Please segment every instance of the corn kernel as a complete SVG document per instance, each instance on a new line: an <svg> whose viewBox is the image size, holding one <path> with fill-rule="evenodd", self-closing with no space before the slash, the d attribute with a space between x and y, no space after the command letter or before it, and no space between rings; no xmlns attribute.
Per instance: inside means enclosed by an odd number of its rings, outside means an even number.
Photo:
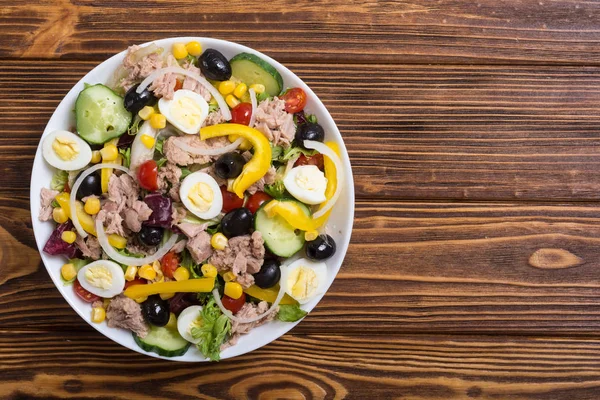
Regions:
<svg viewBox="0 0 600 400"><path fill-rule="evenodd" d="M202 47L200 43L196 41L190 41L192 42L188 42L185 46L186 49L189 54L195 57L200 56L202 53Z"/></svg>
<svg viewBox="0 0 600 400"><path fill-rule="evenodd" d="M100 323L104 321L106 317L106 312L104 308L100 307L96 307L92 308L92 314L91 318L92 322L96 323Z"/></svg>
<svg viewBox="0 0 600 400"><path fill-rule="evenodd" d="M108 162L115 161L119 155L119 153L117 147L113 144L106 144L100 151L102 158L103 162Z"/></svg>
<svg viewBox="0 0 600 400"><path fill-rule="evenodd" d="M226 96L226 101L227 105L231 108L233 108L240 104L240 101L231 94L230 94Z"/></svg>
<svg viewBox="0 0 600 400"><path fill-rule="evenodd" d="M236 84L232 81L230 80L226 80L228 81L221 81L218 87L219 92L223 95L227 95L232 93L235 89L236 88Z"/></svg>
<svg viewBox="0 0 600 400"><path fill-rule="evenodd" d="M61 239L65 242L69 244L71 244L75 242L77 236L75 232L69 231L63 231L61 235Z"/></svg>
<svg viewBox="0 0 600 400"><path fill-rule="evenodd" d="M108 236L108 240L110 245L118 249L122 249L126 247L127 243L127 239L119 235L115 234L111 234L109 235Z"/></svg>
<svg viewBox="0 0 600 400"><path fill-rule="evenodd" d="M224 294L234 299L239 299L241 296L243 292L243 288L242 287L239 283L235 282L226 282L225 285L224 290Z"/></svg>
<svg viewBox="0 0 600 400"><path fill-rule="evenodd" d="M172 50L173 56L177 59L181 59L186 58L188 54L188 50L186 48L185 44L181 43L176 43L172 45Z"/></svg>
<svg viewBox="0 0 600 400"><path fill-rule="evenodd" d="M164 326L168 329L177 330L177 318L174 313L170 313L169 319L167 324Z"/></svg>
<svg viewBox="0 0 600 400"><path fill-rule="evenodd" d="M257 95L260 94L264 93L266 89L264 85L262 84L252 84L249 88L254 90Z"/></svg>
<svg viewBox="0 0 600 400"><path fill-rule="evenodd" d="M157 274L155 270L153 269L151 265L147 264L146 264L141 267L140 267L138 271L138 275L142 278L149 280L151 280L155 279Z"/></svg>
<svg viewBox="0 0 600 400"><path fill-rule="evenodd" d="M87 214L92 215L93 215L97 214L100 210L100 200L96 197L89 197L86 201L84 206L84 210Z"/></svg>
<svg viewBox="0 0 600 400"><path fill-rule="evenodd" d="M213 278L217 277L217 270L215 266L211 264L205 264L201 266L201 271L204 277Z"/></svg>
<svg viewBox="0 0 600 400"><path fill-rule="evenodd" d="M244 83L239 83L241 84L237 85L233 92L234 96L240 99L247 93L248 89L247 85Z"/></svg>
<svg viewBox="0 0 600 400"><path fill-rule="evenodd" d="M102 157L100 151L98 150L94 150L93 152L92 150L92 155L91 162L94 164L100 163L102 161Z"/></svg>
<svg viewBox="0 0 600 400"><path fill-rule="evenodd" d="M76 277L77 273L74 264L70 263L66 263L68 264L64 264L61 268L61 274L62 278L66 281L70 281Z"/></svg>
<svg viewBox="0 0 600 400"><path fill-rule="evenodd" d="M178 267L173 273L173 278L177 281L184 281L189 279L190 278L190 274L188 269L184 267Z"/></svg>
<svg viewBox="0 0 600 400"><path fill-rule="evenodd" d="M147 300L148 297L146 296L142 297L132 299L138 303L142 303Z"/></svg>
<svg viewBox="0 0 600 400"><path fill-rule="evenodd" d="M52 214L54 221L60 224L67 222L68 218L68 216L65 210L61 207L58 207L53 209L53 213Z"/></svg>
<svg viewBox="0 0 600 400"><path fill-rule="evenodd" d="M151 149L154 147L156 141L154 137L144 134L142 134L140 138L140 139L142 143L146 148Z"/></svg>
<svg viewBox="0 0 600 400"><path fill-rule="evenodd" d="M306 231L304 236L306 241L312 241L316 239L319 235L318 231L314 230L310 231Z"/></svg>
<svg viewBox="0 0 600 400"><path fill-rule="evenodd" d="M228 240L225 236L225 235L219 232L214 234L211 239L211 244L214 249L219 250L224 250L225 248L228 244Z"/></svg>
<svg viewBox="0 0 600 400"><path fill-rule="evenodd" d="M164 115L157 113L156 113L151 116L150 121L150 125L155 129L162 129L166 127L166 119Z"/></svg>
<svg viewBox="0 0 600 400"><path fill-rule="evenodd" d="M230 282L235 281L237 277L236 276L233 272L229 271L225 273L222 276L225 281L226 282Z"/></svg>
<svg viewBox="0 0 600 400"><path fill-rule="evenodd" d="M173 297L174 297L175 293L160 293L159 295L162 300L167 300Z"/></svg>
<svg viewBox="0 0 600 400"><path fill-rule="evenodd" d="M138 113L139 117L143 120L146 121L150 119L152 115L156 114L155 113L155 111L153 107L149 106L144 106Z"/></svg>
<svg viewBox="0 0 600 400"><path fill-rule="evenodd" d="M133 281L136 277L138 270L137 266L129 265L126 270L125 275L126 282L127 281Z"/></svg>

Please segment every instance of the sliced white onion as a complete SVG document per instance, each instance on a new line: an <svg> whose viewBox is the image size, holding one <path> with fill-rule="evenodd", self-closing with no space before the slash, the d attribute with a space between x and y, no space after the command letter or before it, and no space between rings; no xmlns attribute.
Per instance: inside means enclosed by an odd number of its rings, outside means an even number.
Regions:
<svg viewBox="0 0 600 400"><path fill-rule="evenodd" d="M124 172L129 174L129 169L116 164L105 163L101 163L91 167L82 172L80 176L76 180L71 189L69 204L71 212L71 219L75 228L76 228L77 232L82 238L86 238L88 235L82 227L78 219L76 211L76 194L81 184L86 177L92 173L96 171L101 169L106 168L116 169Z"/></svg>
<svg viewBox="0 0 600 400"><path fill-rule="evenodd" d="M204 78L191 72L179 67L172 66L170 67L166 67L155 71L143 80L136 90L137 93L141 93L157 78L168 73L180 74L195 80L207 89L215 99L219 105L221 113L226 121L230 121L232 117L228 106L225 100L216 88Z"/></svg>
<svg viewBox="0 0 600 400"><path fill-rule="evenodd" d="M260 320L264 318L274 311L284 296L285 292L283 289L282 285L276 299L270 308L264 313L258 316L252 318L246 319L239 318L235 316L228 310L224 307L221 301L219 294L218 289L213 289L212 293L216 303L223 313L225 315L230 319L241 324L245 324L255 322Z"/></svg>
<svg viewBox="0 0 600 400"><path fill-rule="evenodd" d="M212 156L224 154L236 150L240 146L243 141L242 136L232 143L224 147L218 148L199 148L191 146L189 144L179 141L175 141L175 145L181 149L191 154L197 155Z"/></svg>
<svg viewBox="0 0 600 400"><path fill-rule="evenodd" d="M248 126L252 128L254 126L256 118L257 102L256 94L254 89L252 87L249 91L252 106L251 117Z"/></svg>
<svg viewBox="0 0 600 400"><path fill-rule="evenodd" d="M317 151L330 159L334 164L336 168L336 174L337 182L336 189L332 197L317 211L313 214L313 218L319 218L331 209L337 201L340 195L344 177L344 172L342 168L342 164L340 159L336 152L321 142L306 140L303 143L305 148L317 150Z"/></svg>
<svg viewBox="0 0 600 400"><path fill-rule="evenodd" d="M146 264L151 264L155 261L160 259L167 253L168 253L173 246L177 241L179 237L177 234L172 234L168 241L153 254L142 258L131 257L125 256L116 251L110 244L106 235L103 224L100 220L96 220L96 228L98 241L104 251L112 260L125 265L140 266Z"/></svg>

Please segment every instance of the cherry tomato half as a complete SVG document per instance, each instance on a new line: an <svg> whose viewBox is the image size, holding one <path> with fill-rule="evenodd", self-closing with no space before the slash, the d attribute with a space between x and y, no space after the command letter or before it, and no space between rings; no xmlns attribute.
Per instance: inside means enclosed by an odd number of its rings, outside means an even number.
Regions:
<svg viewBox="0 0 600 400"><path fill-rule="evenodd" d="M252 105L249 103L240 103L231 110L232 118L230 122L245 125L249 125L252 113Z"/></svg>
<svg viewBox="0 0 600 400"><path fill-rule="evenodd" d="M183 82L181 80L177 79L176 82L174 89L174 91L177 91L183 88Z"/></svg>
<svg viewBox="0 0 600 400"><path fill-rule="evenodd" d="M101 297L97 296L98 295L93 294L82 287L78 280L76 279L73 283L73 287L75 292L83 301L91 303L101 300Z"/></svg>
<svg viewBox="0 0 600 400"><path fill-rule="evenodd" d="M324 162L323 155L319 153L320 154L316 154L313 156L308 156L308 157L303 154L300 155L300 156L294 164L295 168L296 166L309 165L313 165L317 166L320 170L324 170Z"/></svg>
<svg viewBox="0 0 600 400"><path fill-rule="evenodd" d="M163 257L161 261L161 268L164 275L169 278L173 278L173 274L175 270L179 267L179 262L180 262L179 258L176 253L171 251L166 254Z"/></svg>
<svg viewBox="0 0 600 400"><path fill-rule="evenodd" d="M250 196L245 207L251 211L254 214L264 202L266 202L272 199L272 197L267 194L259 191L254 194Z"/></svg>
<svg viewBox="0 0 600 400"><path fill-rule="evenodd" d="M131 286L143 284L146 284L147 282L146 280L139 278L137 278L131 281L126 281L124 287L124 289L126 289Z"/></svg>
<svg viewBox="0 0 600 400"><path fill-rule="evenodd" d="M149 160L140 165L137 175L139 183L141 187L148 190L153 191L158 189L157 176L158 178L158 169L156 161L152 160Z"/></svg>
<svg viewBox="0 0 600 400"><path fill-rule="evenodd" d="M243 292L239 299L234 299L226 295L225 294L221 300L224 307L228 310L235 314L242 308L245 303L246 299L246 296Z"/></svg>
<svg viewBox="0 0 600 400"><path fill-rule="evenodd" d="M225 186L220 187L223 199L223 205L222 210L225 214L232 210L243 206L244 199L238 197L235 193L229 192Z"/></svg>
<svg viewBox="0 0 600 400"><path fill-rule="evenodd" d="M285 102L285 111L289 113L294 113L302 111L306 105L307 99L306 93L300 88L292 88L285 93L282 98Z"/></svg>

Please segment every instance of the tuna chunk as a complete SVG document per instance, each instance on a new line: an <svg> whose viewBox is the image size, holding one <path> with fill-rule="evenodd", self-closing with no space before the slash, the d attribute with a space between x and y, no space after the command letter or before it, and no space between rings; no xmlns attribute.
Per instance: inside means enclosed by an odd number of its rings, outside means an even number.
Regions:
<svg viewBox="0 0 600 400"><path fill-rule="evenodd" d="M203 149L216 148L220 148L229 144L228 138L222 137L210 139L204 141L200 139L198 135L187 135L183 136L173 136L165 140L163 148L165 156L170 163L178 165L185 166L192 164L205 164L218 157L213 156L197 155L190 154L176 145L176 143L184 143L195 148Z"/></svg>
<svg viewBox="0 0 600 400"><path fill-rule="evenodd" d="M41 203L40 212L38 217L40 221L47 221L51 219L52 215L53 209L51 205L55 197L59 192L55 190L51 190L46 188L42 188L40 193Z"/></svg>
<svg viewBox="0 0 600 400"><path fill-rule="evenodd" d="M293 119L293 115L285 111L285 101L275 97L272 100L266 99L259 104L256 111L256 119L254 128L260 131L275 145L280 145L286 148L289 147L295 136L296 128Z"/></svg>
<svg viewBox="0 0 600 400"><path fill-rule="evenodd" d="M108 234L117 234L123 236L125 236L123 225L123 219L119 212L119 205L116 203L111 201L107 201L102 207L100 211L96 216L96 220L100 220L105 226L105 232Z"/></svg>
<svg viewBox="0 0 600 400"><path fill-rule="evenodd" d="M137 199L133 204L132 207L124 210L124 218L125 224L127 228L134 232L139 232L142 226L142 222L143 222L149 219L152 211L146 203Z"/></svg>
<svg viewBox="0 0 600 400"><path fill-rule="evenodd" d="M157 180L158 184L158 189L164 194L168 192L169 197L171 197L174 201L179 202L180 200L179 196L180 180L182 173L180 168L176 164L168 162L160 168L158 172L158 176Z"/></svg>
<svg viewBox="0 0 600 400"><path fill-rule="evenodd" d="M108 326L112 328L122 328L130 330L137 334L139 337L143 338L149 333L149 326L144 319L142 313L140 305L133 300L123 295L120 295L112 299L107 307L106 316Z"/></svg>
<svg viewBox="0 0 600 400"><path fill-rule="evenodd" d="M186 217L187 213L186 209L180 205L173 204L172 209L172 225L177 225Z"/></svg>
<svg viewBox="0 0 600 400"><path fill-rule="evenodd" d="M169 250L176 253L180 253L185 249L187 244L187 240L184 239L177 242L177 243Z"/></svg>
<svg viewBox="0 0 600 400"><path fill-rule="evenodd" d="M184 80L182 85L182 89L190 90L199 94L207 101L211 101L210 100L212 96L208 90L196 80L192 78L186 76ZM199 68L195 67L192 63L188 63L182 67L186 69L190 72L201 77L203 77L202 73L201 73Z"/></svg>
<svg viewBox="0 0 600 400"><path fill-rule="evenodd" d="M229 340L221 346L221 351L236 344L242 334L246 334L255 328L273 320L277 314L277 310L274 310L263 318L255 322L244 324L233 321ZM249 319L265 313L269 308L269 303L262 301L256 305L249 303L245 303L244 305L234 316L245 319Z"/></svg>
<svg viewBox="0 0 600 400"><path fill-rule="evenodd" d="M200 233L205 231L208 226L208 224L185 223L181 223L176 226L188 237L193 238L199 235Z"/></svg>
<svg viewBox="0 0 600 400"><path fill-rule="evenodd" d="M108 200L103 205L96 218L103 222L106 227L106 234L115 233L125 237L125 231L122 223L125 222L125 227L134 232L139 232L141 228L141 223L149 219L153 211L143 202L138 199L140 190L139 187L132 177L126 174L122 174L118 176L113 174L110 178L108 188Z"/></svg>
<svg viewBox="0 0 600 400"><path fill-rule="evenodd" d="M82 252L83 257L90 258L94 260L98 260L102 255L102 251L98 241L95 237L89 236L85 239L78 235L77 235L75 243L76 247Z"/></svg>
<svg viewBox="0 0 600 400"><path fill-rule="evenodd" d="M216 250L210 259L210 263L214 265L218 271L227 271L231 270L237 277L237 281L244 288L250 287L254 282L254 278L252 275L259 271L263 263L265 255L264 241L260 232L256 231L251 235L240 236L229 239L227 247L223 250Z"/></svg>
<svg viewBox="0 0 600 400"><path fill-rule="evenodd" d="M162 68L163 64L162 57L157 53L153 53L145 56L138 60L138 58L134 53L140 49L140 47L136 45L128 47L127 54L123 62L122 67L126 70L127 74L118 84L126 91L130 89L134 84L150 75L154 71Z"/></svg>
<svg viewBox="0 0 600 400"><path fill-rule="evenodd" d="M276 171L275 167L271 166L265 175L265 176L260 179L248 188L247 190L251 195L259 191L264 191L264 186L267 184L273 184L276 179Z"/></svg>
<svg viewBox="0 0 600 400"><path fill-rule="evenodd" d="M177 75L172 73L167 73L162 75L153 81L153 83L149 86L149 90L153 91L154 95L159 98L161 97L170 100L172 99L175 91L175 87L177 82ZM167 66L178 66L177 60L170 54L167 59Z"/></svg>
<svg viewBox="0 0 600 400"><path fill-rule="evenodd" d="M202 127L210 126L220 124L226 122L220 110L215 110L217 111L210 112L207 117L203 123Z"/></svg>
<svg viewBox="0 0 600 400"><path fill-rule="evenodd" d="M189 239L186 246L195 262L198 263L202 263L210 257L213 253L213 249L210 243L211 236L206 232L203 231L194 237Z"/></svg>

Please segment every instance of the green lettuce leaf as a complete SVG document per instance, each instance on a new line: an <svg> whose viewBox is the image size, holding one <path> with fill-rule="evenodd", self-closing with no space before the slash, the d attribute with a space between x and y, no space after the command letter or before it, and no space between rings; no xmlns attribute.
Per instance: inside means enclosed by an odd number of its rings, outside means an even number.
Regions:
<svg viewBox="0 0 600 400"><path fill-rule="evenodd" d="M285 192L285 187L282 180L277 180L272 184L268 184L264 186L264 192L268 194L270 196L276 199L279 199L283 197Z"/></svg>
<svg viewBox="0 0 600 400"><path fill-rule="evenodd" d="M279 157L278 161L285 163L291 159L292 159L300 155L300 154L304 154L306 156L312 156L316 154L318 152L315 150L306 149L299 147L291 147L285 150L284 149L283 155Z"/></svg>
<svg viewBox="0 0 600 400"><path fill-rule="evenodd" d="M131 163L131 147L126 148L128 149L119 149L119 154L123 156L123 165L125 168L129 168Z"/></svg>
<svg viewBox="0 0 600 400"><path fill-rule="evenodd" d="M307 312L303 310L297 305L279 305L279 311L277 317L280 321L285 322L295 322L307 315Z"/></svg>
<svg viewBox="0 0 600 400"><path fill-rule="evenodd" d="M51 190L63 191L66 183L67 183L68 179L68 171L58 170L54 173L50 185Z"/></svg>
<svg viewBox="0 0 600 400"><path fill-rule="evenodd" d="M224 315L216 304L213 297L202 309L200 316L200 326L192 328L190 333L194 339L200 339L197 347L203 355L213 361L220 361L220 348L228 336L231 330L231 321Z"/></svg>

